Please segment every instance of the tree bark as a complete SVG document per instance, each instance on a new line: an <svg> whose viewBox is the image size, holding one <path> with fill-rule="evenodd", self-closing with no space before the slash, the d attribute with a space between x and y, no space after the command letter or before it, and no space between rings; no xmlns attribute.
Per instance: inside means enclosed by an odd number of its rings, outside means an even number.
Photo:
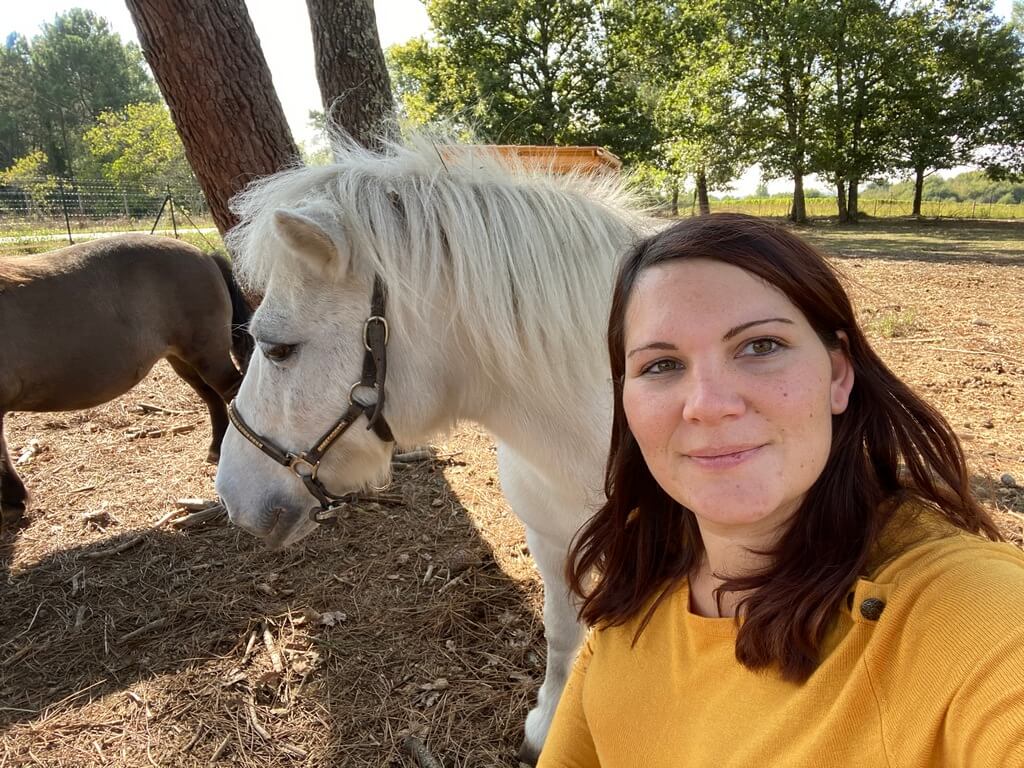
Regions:
<svg viewBox="0 0 1024 768"><path fill-rule="evenodd" d="M855 224L859 222L858 197L858 192L859 180L856 178L851 178L849 181L847 202L848 210L849 223Z"/></svg>
<svg viewBox="0 0 1024 768"><path fill-rule="evenodd" d="M228 200L250 181L275 172L295 163L299 155L272 83L270 72L243 0L125 0L139 35L142 50L168 105L189 162L204 193L218 229L223 234L237 222L228 207Z"/></svg>
<svg viewBox="0 0 1024 768"><path fill-rule="evenodd" d="M920 219L921 213L923 194L923 186L925 175L925 168L922 166L915 166L915 183L913 203L912 216Z"/></svg>
<svg viewBox="0 0 1024 768"><path fill-rule="evenodd" d="M847 204L845 181L841 176L836 179L838 214L838 221L845 224L849 219L849 214Z"/></svg>
<svg viewBox="0 0 1024 768"><path fill-rule="evenodd" d="M710 207L706 174L702 167L696 174L696 188L698 199L699 210L701 215L710 215Z"/></svg>
<svg viewBox="0 0 1024 768"><path fill-rule="evenodd" d="M790 220L796 223L804 224L807 223L806 207L804 194L803 179L803 168L795 168L793 171L794 185L793 202L790 214Z"/></svg>
<svg viewBox="0 0 1024 768"><path fill-rule="evenodd" d="M671 214L675 219L679 214L679 207L678 203L679 199L679 181L678 177L674 176L672 178Z"/></svg>
<svg viewBox="0 0 1024 768"><path fill-rule="evenodd" d="M376 147L380 138L395 138L397 130L390 80L380 43L372 0L307 0L313 38L317 77L328 122L342 128L359 143L368 147Z"/></svg>

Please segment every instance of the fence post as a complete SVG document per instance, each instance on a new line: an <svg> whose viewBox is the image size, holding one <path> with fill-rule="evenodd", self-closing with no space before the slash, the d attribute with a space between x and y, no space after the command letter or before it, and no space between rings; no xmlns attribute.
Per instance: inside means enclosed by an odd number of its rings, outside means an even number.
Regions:
<svg viewBox="0 0 1024 768"><path fill-rule="evenodd" d="M173 196L169 184L166 187L166 193L170 208L170 213L172 224L172 228L175 238L178 239L178 233L176 225Z"/></svg>
<svg viewBox="0 0 1024 768"><path fill-rule="evenodd" d="M74 244L71 231L64 184L62 178L58 178L59 190L60 191L61 205L65 221L69 244Z"/></svg>

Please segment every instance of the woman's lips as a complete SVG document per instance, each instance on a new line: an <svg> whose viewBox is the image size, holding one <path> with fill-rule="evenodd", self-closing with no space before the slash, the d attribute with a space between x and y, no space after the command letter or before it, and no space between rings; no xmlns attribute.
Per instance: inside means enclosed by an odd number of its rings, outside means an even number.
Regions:
<svg viewBox="0 0 1024 768"><path fill-rule="evenodd" d="M751 459L758 454L764 445L748 447L728 447L708 449L701 449L684 455L697 466L704 469L728 469L739 465Z"/></svg>

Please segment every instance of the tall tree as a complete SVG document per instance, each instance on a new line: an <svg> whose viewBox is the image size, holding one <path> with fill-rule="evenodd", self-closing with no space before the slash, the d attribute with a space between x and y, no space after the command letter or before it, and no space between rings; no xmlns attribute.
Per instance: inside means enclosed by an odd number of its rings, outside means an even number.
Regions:
<svg viewBox="0 0 1024 768"><path fill-rule="evenodd" d="M596 5L586 0L428 0L427 7L436 42L406 50L413 56L393 55L393 62L401 68L407 60L421 66L425 60L442 63L444 72L453 73L457 83L430 81L418 90L426 98L443 94L456 100L451 109L485 139L498 143L576 144L592 142L598 126L595 107L603 93L604 73L595 41L600 30ZM417 75L413 66L399 73L408 88Z"/></svg>
<svg viewBox="0 0 1024 768"><path fill-rule="evenodd" d="M43 145L32 88L29 44L23 36L11 33L0 50L0 168L8 168L18 159Z"/></svg>
<svg viewBox="0 0 1024 768"><path fill-rule="evenodd" d="M982 147L994 147L985 154L996 158L1000 149L1024 139L1019 127L1024 117L1024 47L1010 26L994 17L990 0L951 0L919 6L909 15L900 35L906 57L915 63L900 80L901 85L888 106L894 126L897 170L910 171L915 181L913 215L920 215L925 178L933 172L981 159L983 165L999 165L975 156Z"/></svg>
<svg viewBox="0 0 1024 768"><path fill-rule="evenodd" d="M403 116L417 122L440 122L484 140L499 143L560 145L599 144L627 160L646 159L655 135L636 92L637 79L624 69L624 63L609 55L600 5L582 0L429 0L427 6L433 33L431 42L422 38L388 49L388 59Z"/></svg>
<svg viewBox="0 0 1024 768"><path fill-rule="evenodd" d="M243 0L126 0L147 59L166 101L192 167L203 190L219 230L224 233L236 222L228 207L228 200L251 180L277 171L297 161L299 154L271 80L271 75Z"/></svg>
<svg viewBox="0 0 1024 768"><path fill-rule="evenodd" d="M897 6L895 0L838 0L823 10L817 33L827 44L823 46L821 74L814 112L820 127L812 153L814 169L836 185L840 221L856 221L858 217L858 189L864 179L893 169L895 124L893 105L921 65L908 52L906 37L910 33L911 21Z"/></svg>
<svg viewBox="0 0 1024 768"><path fill-rule="evenodd" d="M373 146L379 137L394 133L394 105L386 62L380 43L372 0L307 0L313 38L317 77L325 110L330 122L342 127L355 139L365 146Z"/></svg>
<svg viewBox="0 0 1024 768"><path fill-rule="evenodd" d="M821 52L823 45L818 34L820 20L828 2L824 0L726 0L724 6L731 30L731 38L743 53L746 69L741 85L744 108L754 127L751 135L760 135L758 151L763 168L769 177L788 175L794 182L793 203L789 218L798 223L807 222L803 178L812 168L812 154L820 127L813 109L813 97L821 75Z"/></svg>
<svg viewBox="0 0 1024 768"><path fill-rule="evenodd" d="M651 162L669 173L675 191L683 178L692 175L701 212L710 213L709 190L725 188L751 160L747 152L746 121L737 106L738 62L740 58L729 40L720 3L709 0L682 2L659 0L612 0L604 21L613 58L623 58L628 64L627 72L643 73L635 89L646 98L650 119L658 134Z"/></svg>
<svg viewBox="0 0 1024 768"><path fill-rule="evenodd" d="M20 153L34 149L45 150L52 171L74 175L77 158L82 156L81 135L102 111L123 109L127 104L159 101L159 95L145 67L140 51L134 43L123 43L119 35L111 31L108 22L91 11L75 8L57 16L30 43L18 36L9 37L0 60L0 115L0 130L5 136L0 139L11 151Z"/></svg>

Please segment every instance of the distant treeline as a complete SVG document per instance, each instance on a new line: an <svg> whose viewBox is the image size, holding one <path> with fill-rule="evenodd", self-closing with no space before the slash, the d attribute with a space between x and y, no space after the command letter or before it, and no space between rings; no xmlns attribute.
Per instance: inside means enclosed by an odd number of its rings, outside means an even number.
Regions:
<svg viewBox="0 0 1024 768"><path fill-rule="evenodd" d="M982 171L973 171L960 174L946 179L936 176L927 177L923 183L923 200L1009 204L1017 204L1024 203L1024 183L1015 183L1008 181L995 181ZM892 184L873 182L861 194L861 198L907 200L912 200L914 196L914 184L911 180Z"/></svg>

